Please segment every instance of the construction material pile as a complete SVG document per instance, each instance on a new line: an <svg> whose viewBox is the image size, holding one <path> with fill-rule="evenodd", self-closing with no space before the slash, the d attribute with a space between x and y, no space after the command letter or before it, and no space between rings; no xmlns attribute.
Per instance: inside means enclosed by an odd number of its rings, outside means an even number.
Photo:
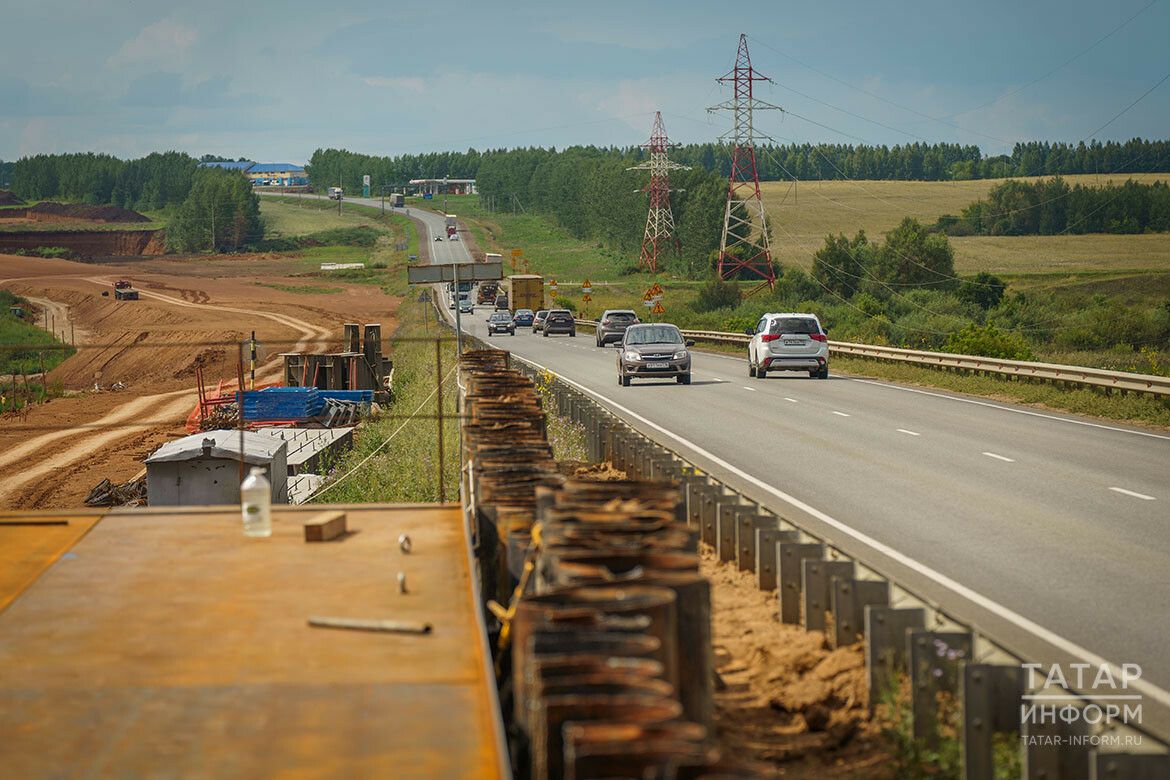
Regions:
<svg viewBox="0 0 1170 780"><path fill-rule="evenodd" d="M374 390L320 390L314 387L271 387L260 390L242 392L242 399L243 418L245 422L275 421L284 422L305 422L316 420L330 427L335 425L348 426L367 413L374 398Z"/></svg>
<svg viewBox="0 0 1170 780"><path fill-rule="evenodd" d="M145 505L147 501L147 481L145 476L141 476L120 484L114 484L108 479L104 479L90 491L84 502L87 506L115 507L122 506L138 506Z"/></svg>
<svg viewBox="0 0 1170 780"><path fill-rule="evenodd" d="M467 488L476 517L477 549L487 607L498 620L497 665L516 775L535 779L625 777L654 778L751 777L722 759L709 737L713 718L713 671L709 582L698 573L698 533L688 528L678 486L666 481L581 481L558 475L546 438L542 410L531 379L508 367L507 352L485 350L466 354L461 361L461 383L465 390L464 442L469 461Z"/></svg>

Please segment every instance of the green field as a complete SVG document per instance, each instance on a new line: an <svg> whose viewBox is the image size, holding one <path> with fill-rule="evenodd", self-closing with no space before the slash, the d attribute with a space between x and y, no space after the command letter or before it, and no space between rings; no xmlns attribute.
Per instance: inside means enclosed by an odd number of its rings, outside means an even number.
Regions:
<svg viewBox="0 0 1170 780"><path fill-rule="evenodd" d="M843 233L850 237L863 228L871 238L879 238L908 215L927 225L943 214L958 214L1005 179L944 182L884 181L765 182L762 187L766 210L773 225L775 255L782 265L810 269L813 255L823 244L826 234ZM1088 235L952 238L957 273L1037 273L1071 270L1165 270L1170 267L1170 234L1128 235L1092 234ZM1100 185L1123 182L1128 178L1145 183L1170 179L1170 174L1135 174L1128 177L1081 175L1064 176L1068 184Z"/></svg>
<svg viewBox="0 0 1170 780"><path fill-rule="evenodd" d="M409 218L398 214L381 215L379 210L348 204L340 216L334 208L320 207L324 201L307 199L263 197L260 203L266 238L300 237L333 229L367 227L381 233L374 246L329 245L309 247L289 253L297 258L301 273L318 275L333 280L352 283L371 283L388 285L391 273L385 270L406 265L409 255L418 253L418 237ZM361 262L367 264L364 270L320 272L320 264L325 262L346 263Z"/></svg>

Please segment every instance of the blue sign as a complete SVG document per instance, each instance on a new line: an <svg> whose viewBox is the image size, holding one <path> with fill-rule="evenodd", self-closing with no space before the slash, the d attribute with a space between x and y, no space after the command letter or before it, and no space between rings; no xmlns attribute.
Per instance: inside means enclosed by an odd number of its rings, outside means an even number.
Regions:
<svg viewBox="0 0 1170 780"><path fill-rule="evenodd" d="M433 198L433 194L431 193L424 193L423 195L423 199L426 200L432 200Z"/></svg>

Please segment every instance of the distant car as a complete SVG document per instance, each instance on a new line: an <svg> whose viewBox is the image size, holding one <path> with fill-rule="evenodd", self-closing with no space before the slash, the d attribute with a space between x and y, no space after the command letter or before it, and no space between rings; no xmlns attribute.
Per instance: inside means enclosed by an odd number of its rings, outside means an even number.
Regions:
<svg viewBox="0 0 1170 780"><path fill-rule="evenodd" d="M442 236L441 235L437 235L434 237L434 241L438 242L443 240Z"/></svg>
<svg viewBox="0 0 1170 780"><path fill-rule="evenodd" d="M490 336L497 333L508 333L515 336L515 324L509 312L505 311L496 311L491 314L488 320L488 332Z"/></svg>
<svg viewBox="0 0 1170 780"><path fill-rule="evenodd" d="M811 378L828 379L828 333L822 327L816 315L807 313L767 313L762 315L755 328L750 328L745 332L752 337L748 345L748 376L764 379L769 371L808 371Z"/></svg>
<svg viewBox="0 0 1170 780"><path fill-rule="evenodd" d="M691 383L691 356L688 348L695 342L684 339L680 330L673 324L636 324L628 327L624 333L617 362L618 382L621 386L629 386L632 378L675 378L678 383L686 385Z"/></svg>
<svg viewBox="0 0 1170 780"><path fill-rule="evenodd" d="M494 305L497 310L509 310L509 305L508 296L503 293L499 293L495 299Z"/></svg>
<svg viewBox="0 0 1170 780"><path fill-rule="evenodd" d="M527 327L533 324L535 317L534 312L529 309L517 309L513 318L515 324L519 327Z"/></svg>
<svg viewBox="0 0 1170 780"><path fill-rule="evenodd" d="M535 313L532 325L532 332L535 333L542 329L548 315L548 310L539 310Z"/></svg>
<svg viewBox="0 0 1170 780"><path fill-rule="evenodd" d="M576 333L576 327L572 312L566 309L557 309L549 311L542 328L543 337L547 337L552 334L557 333L563 333L575 338Z"/></svg>
<svg viewBox="0 0 1170 780"><path fill-rule="evenodd" d="M610 342L620 343L626 329L631 325L640 322L634 310L606 310L599 319L596 331L596 343L598 347L603 347Z"/></svg>
<svg viewBox="0 0 1170 780"><path fill-rule="evenodd" d="M455 241L459 240L458 235L457 233L453 233L449 235L449 240Z"/></svg>
<svg viewBox="0 0 1170 780"><path fill-rule="evenodd" d="M459 309L460 313L474 313L474 303L468 298L461 298L459 305Z"/></svg>

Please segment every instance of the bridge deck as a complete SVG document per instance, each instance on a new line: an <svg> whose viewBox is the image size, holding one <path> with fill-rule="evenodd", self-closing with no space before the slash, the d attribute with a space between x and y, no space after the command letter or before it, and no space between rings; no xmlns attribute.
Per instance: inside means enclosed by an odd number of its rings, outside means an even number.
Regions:
<svg viewBox="0 0 1170 780"><path fill-rule="evenodd" d="M504 777L507 773L498 709L471 575L467 536L457 506L282 507L274 512L274 535L268 539L245 539L236 507L113 510L93 525L94 511L74 515L8 514L0 516L2 561L24 560L23 575L0 579L0 751L11 777L106 776ZM430 622L435 629L427 636L310 628L306 619L312 615ZM328 543L304 543L301 524L311 514L331 508L346 508L351 535ZM69 520L69 526L12 524L46 519ZM408 533L413 543L409 556L398 549L398 535ZM399 595L396 574L405 571L409 593Z"/></svg>

